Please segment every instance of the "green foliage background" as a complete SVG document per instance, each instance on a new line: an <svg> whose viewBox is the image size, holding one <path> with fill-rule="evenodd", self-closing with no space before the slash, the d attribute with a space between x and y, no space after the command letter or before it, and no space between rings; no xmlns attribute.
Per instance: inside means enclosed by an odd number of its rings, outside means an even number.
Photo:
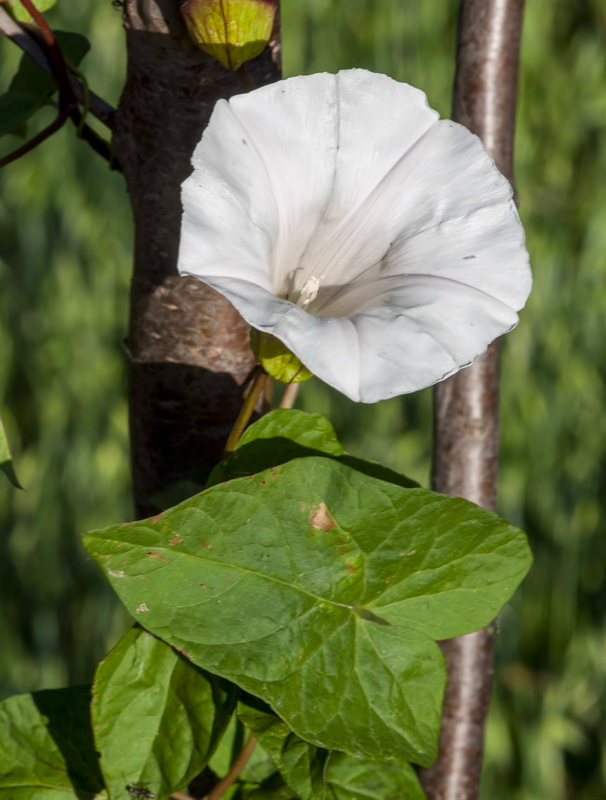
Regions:
<svg viewBox="0 0 606 800"><path fill-rule="evenodd" d="M535 276L535 289L518 328L503 342L501 514L527 531L535 554L534 570L500 620L494 700L488 728L483 800L601 800L606 794L606 545L603 495L606 475L606 361L600 305L606 301L606 128L606 10L601 0L531 0L527 5L523 45L516 161L518 190ZM95 664L130 623L79 542L79 532L131 518L123 354L132 240L129 208L122 180L67 129L0 175L0 401L24 493L0 480L0 695L87 681ZM285 73L289 74L363 66L422 87L443 115L449 114L457 6L456 0L305 0L283 0ZM313 381L302 389L300 406L328 414L351 452L380 460L427 485L431 436L431 391L371 406L357 406ZM116 104L124 75L125 56L119 14L109 1L93 4L64 0L47 17L54 26L88 34L94 47L82 66L94 90ZM20 54L9 42L1 42L1 86L7 86ZM6 151L20 143L10 136L2 144Z"/></svg>

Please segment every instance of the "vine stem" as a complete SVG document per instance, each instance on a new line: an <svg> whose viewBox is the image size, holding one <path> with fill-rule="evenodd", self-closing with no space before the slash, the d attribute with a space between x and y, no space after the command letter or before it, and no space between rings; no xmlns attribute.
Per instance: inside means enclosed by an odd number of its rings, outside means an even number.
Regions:
<svg viewBox="0 0 606 800"><path fill-rule="evenodd" d="M231 767L228 773L213 789L208 796L207 800L220 800L237 779L248 762L256 746L257 742L255 738L251 735L247 740Z"/></svg>
<svg viewBox="0 0 606 800"><path fill-rule="evenodd" d="M292 383L286 385L279 406L282 409L292 409L297 397L301 383Z"/></svg>
<svg viewBox="0 0 606 800"><path fill-rule="evenodd" d="M224 455L228 454L234 450L248 423L256 406L258 400L265 388L268 378L268 376L260 365L257 365L253 371L252 381L247 395L225 446Z"/></svg>

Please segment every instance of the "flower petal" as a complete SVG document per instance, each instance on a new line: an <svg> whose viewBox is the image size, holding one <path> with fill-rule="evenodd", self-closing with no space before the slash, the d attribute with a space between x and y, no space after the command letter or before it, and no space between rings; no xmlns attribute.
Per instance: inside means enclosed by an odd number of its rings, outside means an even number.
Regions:
<svg viewBox="0 0 606 800"><path fill-rule="evenodd" d="M358 338L361 380L359 393L361 402L373 402L424 388L445 378L473 362L495 338L516 326L519 317L509 306L476 288L441 277L411 275L406 278L397 291L392 291L389 303L351 317Z"/></svg>
<svg viewBox="0 0 606 800"><path fill-rule="evenodd" d="M333 183L338 140L337 80L335 75L318 74L293 78L263 87L250 94L236 96L230 100L230 105L264 167L268 184L271 188L278 216L278 236L274 239L271 260L274 293L283 296L288 292L290 282L302 256L324 213Z"/></svg>
<svg viewBox="0 0 606 800"><path fill-rule="evenodd" d="M499 172L478 138L461 126L446 119L433 124L402 157L362 203L322 244L321 256L329 282L335 285L360 280L365 283L379 276L405 275L418 272L450 276L491 293L517 310L522 307L530 291L531 281L523 230L513 203L511 186ZM326 292L322 301L318 299L309 309L315 313L334 314Z"/></svg>
<svg viewBox="0 0 606 800"><path fill-rule="evenodd" d="M202 278L209 272L246 279L271 289L271 253L278 235L278 214L274 196L263 163L250 143L231 107L226 101L219 101L212 114L211 121L194 153L192 160L194 171L182 186L183 217L178 264L180 272Z"/></svg>
<svg viewBox="0 0 606 800"><path fill-rule="evenodd" d="M206 279L211 286L226 296L252 326L278 337L313 374L354 401L370 403L426 388L472 363L496 337L512 329L517 324L518 316L511 308L478 289L440 277L408 276L395 291L391 286L391 302L349 317L314 316L297 306L245 281L210 277Z"/></svg>

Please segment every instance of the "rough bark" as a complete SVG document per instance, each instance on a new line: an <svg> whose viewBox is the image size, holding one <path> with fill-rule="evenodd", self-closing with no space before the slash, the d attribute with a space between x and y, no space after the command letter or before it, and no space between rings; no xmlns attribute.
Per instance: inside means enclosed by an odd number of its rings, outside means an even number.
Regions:
<svg viewBox="0 0 606 800"><path fill-rule="evenodd" d="M140 517L158 511L153 496L194 469L208 471L218 460L242 400L242 384L254 364L248 345L248 327L225 299L195 279L179 278L176 269L181 212L180 185L191 170L190 157L216 101L280 78L279 28L264 53L246 65L247 84L193 44L181 19L178 0L125 0L123 7L128 56L127 78L116 117L113 145L127 182L134 214L135 246L130 325L126 350L129 361L131 448L136 511Z"/></svg>
<svg viewBox="0 0 606 800"><path fill-rule="evenodd" d="M513 183L513 149L519 49L524 0L462 0L459 24L453 117L481 137L502 173ZM491 510L496 509L499 438L499 345L495 342L476 363L439 385L435 391L433 485L436 491L465 498ZM478 797L482 765L484 731L491 693L493 630L490 626L481 631L442 643L449 674L444 707L439 757L433 767L421 771L421 779L429 800L474 800Z"/></svg>

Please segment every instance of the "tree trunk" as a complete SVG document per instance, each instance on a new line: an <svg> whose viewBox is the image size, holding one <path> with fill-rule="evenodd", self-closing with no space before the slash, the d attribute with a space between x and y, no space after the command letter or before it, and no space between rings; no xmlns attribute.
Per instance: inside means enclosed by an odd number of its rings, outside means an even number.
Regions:
<svg viewBox="0 0 606 800"><path fill-rule="evenodd" d="M513 150L519 50L524 0L462 0L458 36L453 118L481 137L501 172L513 183ZM496 510L499 437L499 347L496 341L477 362L436 387L434 419L435 423L433 485L436 491L465 498L491 510ZM490 700L492 671L493 627L489 626L481 631L442 643L449 674L444 706L439 758L432 767L421 771L421 779L429 800L474 800L478 797L482 765L484 730Z"/></svg>
<svg viewBox="0 0 606 800"><path fill-rule="evenodd" d="M177 0L124 0L124 12L129 70L117 113L113 145L122 168L134 211L135 245L130 324L126 349L129 361L129 399L134 497L138 517L158 512L159 508L153 496L194 469L206 474L221 457L223 446L242 402L242 384L255 362L248 346L248 327L224 298L194 278L180 278L176 269L181 217L180 186L191 170L190 159L216 101L247 90L236 73L229 71L193 44L182 20ZM247 64L247 76L256 87L280 79L279 25L265 53Z"/></svg>

